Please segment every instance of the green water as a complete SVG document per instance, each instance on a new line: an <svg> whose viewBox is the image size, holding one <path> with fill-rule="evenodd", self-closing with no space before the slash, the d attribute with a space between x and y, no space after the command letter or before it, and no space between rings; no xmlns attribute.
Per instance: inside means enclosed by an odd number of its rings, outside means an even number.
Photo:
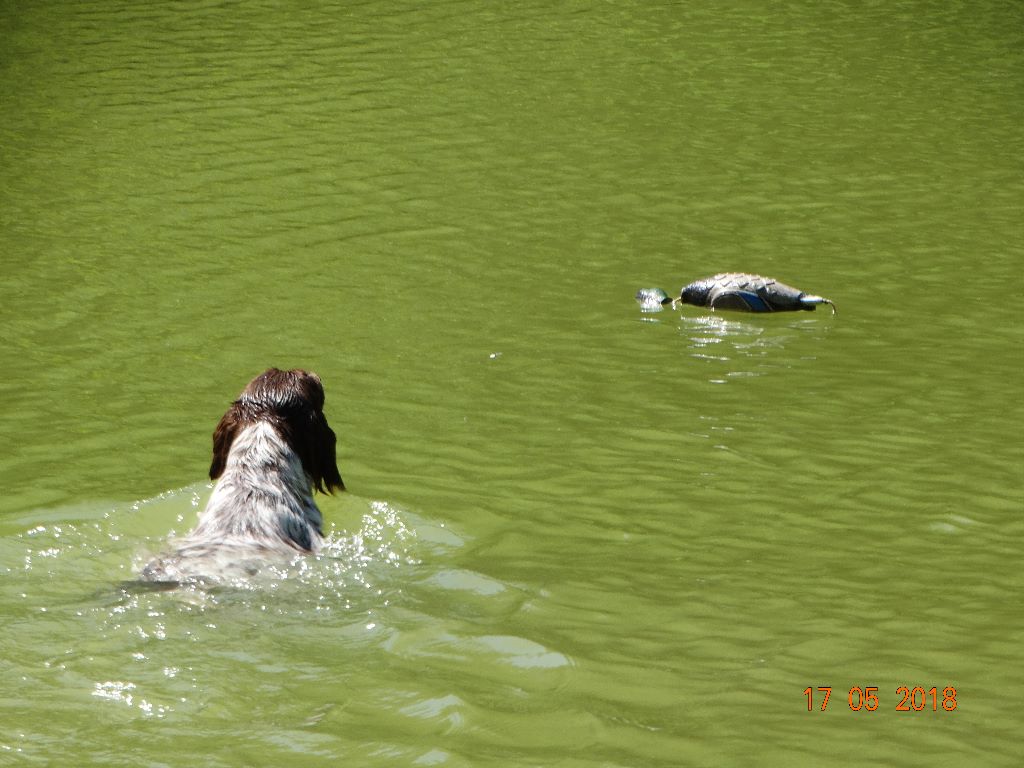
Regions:
<svg viewBox="0 0 1024 768"><path fill-rule="evenodd" d="M0 1L0 691L0 765L899 766L1018 766L1024 693L1022 355L1020 276L1024 261L1024 10L1019 3L433 3L33 3ZM228 403L267 365L311 367L322 375L348 493L320 502L332 534L327 553L251 590L157 593L122 587L143 557L190 527L206 496L211 431ZM761 317L685 309L644 316L631 297L639 287L677 288L723 269L761 272L834 299L840 311ZM898 712L898 686L956 687L957 709ZM851 687L878 686L878 710L850 710ZM828 710L807 712L806 687L833 686Z"/></svg>

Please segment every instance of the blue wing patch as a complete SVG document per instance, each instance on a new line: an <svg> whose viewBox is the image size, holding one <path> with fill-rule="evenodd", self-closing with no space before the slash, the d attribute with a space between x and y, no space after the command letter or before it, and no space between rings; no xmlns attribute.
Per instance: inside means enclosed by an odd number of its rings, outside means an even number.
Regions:
<svg viewBox="0 0 1024 768"><path fill-rule="evenodd" d="M773 311L772 307L755 292L740 290L733 290L720 293L712 298L709 306L713 309L727 309L756 312L769 312Z"/></svg>

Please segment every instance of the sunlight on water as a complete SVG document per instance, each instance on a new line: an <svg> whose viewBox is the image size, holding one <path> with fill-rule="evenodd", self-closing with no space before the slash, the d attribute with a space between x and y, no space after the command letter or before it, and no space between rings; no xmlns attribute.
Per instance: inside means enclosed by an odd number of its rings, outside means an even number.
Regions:
<svg viewBox="0 0 1024 768"><path fill-rule="evenodd" d="M339 613L336 631L353 643L362 634L371 638L392 601L404 591L397 571L416 569L425 553L436 555L442 547L458 546L459 539L444 528L424 522L427 542L417 540L417 518L386 502L346 500L345 509L364 508L357 525L350 529L333 526L318 557L299 557L288 567L267 569L254 579L215 587L189 585L173 589L127 579L119 586L106 580L120 568L132 574L144 559L136 552L139 527L153 528L155 517L170 519L183 528L189 525L208 489L207 485L163 493L155 498L112 509L77 507L78 522L33 525L28 531L0 541L7 564L5 573L15 590L5 592L6 612L33 616L33 633L41 640L32 653L42 652L46 659L43 668L78 680L96 700L129 708L146 717L160 718L201 706L203 683L194 666L192 648L216 636L226 658L256 657L225 634L250 626L252 612L262 617L270 633L276 621L284 628L311 617ZM109 663L120 656L137 675L100 676L119 667ZM150 545L159 547L165 539L157 537Z"/></svg>
<svg viewBox="0 0 1024 768"><path fill-rule="evenodd" d="M290 563L269 563L255 575L233 579L229 584L209 587L202 585L183 585L178 591L202 595L204 600L217 604L217 594L223 590L287 595L300 601L280 605L280 610L293 610L316 593L315 610L351 609L356 595L381 595L382 591L374 585L388 570L418 564L416 534L406 521L407 515L385 501L371 501L354 530L341 529L330 523L321 550L316 556L297 555ZM187 498L193 509L199 507L206 494L187 489L131 505L131 511L154 514L160 506L172 505L180 507L180 501ZM195 512L190 510L187 520L184 513L175 514L175 521L185 529L193 524ZM172 530L167 539L152 543L154 550L171 545L177 533ZM137 572L149 556L149 552L133 557L133 571ZM168 591L159 586L142 584L138 587L144 592ZM346 509L358 506L347 498ZM120 534L110 533L111 540L119 540Z"/></svg>
<svg viewBox="0 0 1024 768"><path fill-rule="evenodd" d="M645 317L645 321L661 324L674 324L689 356L706 364L709 383L719 385L740 379L760 377L794 365L786 350L795 343L802 348L808 348L799 335L806 334L824 343L835 325L829 316L807 318L777 315L760 315L754 318L735 312L712 312L705 310L685 310L668 318L656 319ZM817 355L804 352L801 357L804 363L813 361Z"/></svg>

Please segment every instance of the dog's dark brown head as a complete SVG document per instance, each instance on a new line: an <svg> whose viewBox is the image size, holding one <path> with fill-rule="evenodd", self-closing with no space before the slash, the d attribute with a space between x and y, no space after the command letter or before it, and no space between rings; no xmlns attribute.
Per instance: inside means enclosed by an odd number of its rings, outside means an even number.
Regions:
<svg viewBox="0 0 1024 768"><path fill-rule="evenodd" d="M221 419L213 434L213 458L210 469L210 479L217 479L223 473L232 443L242 428L261 421L269 423L298 455L316 490L328 493L345 488L336 463L336 438L323 413L325 398L322 382L317 374L299 369L287 371L270 368L251 381Z"/></svg>

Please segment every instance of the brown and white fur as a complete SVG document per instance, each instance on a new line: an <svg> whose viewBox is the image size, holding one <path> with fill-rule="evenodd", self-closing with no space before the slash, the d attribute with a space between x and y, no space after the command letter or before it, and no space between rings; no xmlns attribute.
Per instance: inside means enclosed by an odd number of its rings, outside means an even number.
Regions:
<svg viewBox="0 0 1024 768"><path fill-rule="evenodd" d="M175 550L152 559L141 571L141 579L160 582L223 581L255 574L269 561L286 561L301 553L317 553L323 540L322 515L313 498L314 491L330 493L345 488L336 463L336 438L323 413L325 396L320 378L314 373L298 369L286 372L272 367L252 380L220 420L213 434L213 457L209 474L217 483L196 527L176 543Z"/></svg>

